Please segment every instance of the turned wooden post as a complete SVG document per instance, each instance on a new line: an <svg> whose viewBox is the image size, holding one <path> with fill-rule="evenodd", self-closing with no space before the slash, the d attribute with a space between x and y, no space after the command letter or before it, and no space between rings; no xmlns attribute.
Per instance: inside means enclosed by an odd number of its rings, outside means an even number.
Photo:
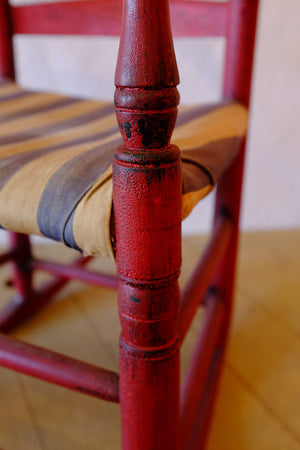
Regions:
<svg viewBox="0 0 300 450"><path fill-rule="evenodd" d="M14 78L14 64L13 57L12 34L12 28L11 24L10 17L9 5L7 0L0 0L0 77L7 78Z"/></svg>
<svg viewBox="0 0 300 450"><path fill-rule="evenodd" d="M180 300L178 280L181 262L181 162L178 148L169 145L176 118L179 96L176 86L179 81L170 28L168 0L124 0L123 25L115 82L116 86L115 102L118 121L124 143L116 152L113 174L114 178L114 206L116 233L116 261L120 281L119 292L119 311L122 330L120 341L120 395L122 422L122 448L128 450L162 450L178 448L179 384L179 347L177 327L177 319Z"/></svg>

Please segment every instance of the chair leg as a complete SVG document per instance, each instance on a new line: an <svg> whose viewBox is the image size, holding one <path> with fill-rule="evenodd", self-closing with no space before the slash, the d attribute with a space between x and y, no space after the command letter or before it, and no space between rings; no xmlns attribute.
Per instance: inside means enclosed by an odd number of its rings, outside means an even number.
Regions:
<svg viewBox="0 0 300 450"><path fill-rule="evenodd" d="M122 161L116 160L114 167L114 204L116 215L117 263L119 278L119 312L122 329L120 344L120 397L122 424L122 450L174 450L178 449L179 407L179 354L178 317L180 301L180 293L177 280L181 261L180 246L180 161L176 160L159 168L150 164L138 172L136 166L123 165ZM130 189L137 189L140 195L122 195ZM128 212L131 222L129 227L126 215L120 213L121 208ZM170 147L169 151L171 156L178 154L176 149ZM165 204L172 205L170 214ZM173 182L174 189L166 189ZM167 229L168 220L172 221ZM149 215L151 207L153 213ZM153 202L152 197L158 201Z"/></svg>
<svg viewBox="0 0 300 450"><path fill-rule="evenodd" d="M220 212L229 214L233 220L234 228L229 246L229 250L222 261L213 281L213 285L224 301L225 312L224 313L224 320L215 354L215 358L212 360L211 375L207 382L207 394L200 406L198 414L199 424L198 430L195 430L194 441L198 443L196 448L204 449L210 426L221 373L227 344L232 315L235 277L239 234L239 225L240 207L243 173L245 149L245 142L244 142L238 157L230 168L224 175L218 185L215 212L215 225L217 222Z"/></svg>
<svg viewBox="0 0 300 450"><path fill-rule="evenodd" d="M32 288L32 284L33 272L30 264L31 260L31 248L29 236L19 233L9 232L12 251L14 255L12 260L13 278L13 284L17 292L17 294L1 312L0 317L0 331L6 331L18 325L23 320L23 317L27 316L26 312L29 306L33 291Z"/></svg>
<svg viewBox="0 0 300 450"><path fill-rule="evenodd" d="M10 240L12 249L14 250L16 255L13 261L13 282L14 286L17 291L20 298L25 301L31 297L32 291L32 287L33 271L30 264L32 257L31 250L30 237L27 235L18 233L10 232Z"/></svg>
<svg viewBox="0 0 300 450"><path fill-rule="evenodd" d="M124 317L123 321L123 331L120 342L120 394L122 437L122 450L165 450L169 449L176 450L178 446L179 400L179 347L178 340L160 346L159 337L155 336L155 331L159 326L156 322L150 323L148 333L144 332L144 340L147 334L152 347L135 346L129 345L126 341L129 335L136 340L137 330L146 325L137 322L132 316L124 333ZM153 293L147 293L152 298ZM145 295L141 301L145 301Z"/></svg>
<svg viewBox="0 0 300 450"><path fill-rule="evenodd" d="M217 193L215 213L215 224L220 211L228 213L233 220L234 227L229 246L229 250L225 256L215 277L214 284L217 288L225 302L226 314L226 318L224 322L223 332L221 333L220 342L221 347L225 347L232 313L236 266L239 235L239 222L241 198L243 174L244 169L245 147L245 139L239 154L237 158L218 184Z"/></svg>

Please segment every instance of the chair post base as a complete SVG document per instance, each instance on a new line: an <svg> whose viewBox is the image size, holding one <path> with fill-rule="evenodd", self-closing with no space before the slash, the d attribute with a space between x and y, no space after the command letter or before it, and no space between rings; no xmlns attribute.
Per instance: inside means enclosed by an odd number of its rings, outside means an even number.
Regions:
<svg viewBox="0 0 300 450"><path fill-rule="evenodd" d="M170 449L174 450L178 449L178 442L179 400L178 396L179 386L179 354L178 341L167 347L146 352L142 349L130 349L121 340L120 349L120 398L122 421L122 450L163 450Z"/></svg>

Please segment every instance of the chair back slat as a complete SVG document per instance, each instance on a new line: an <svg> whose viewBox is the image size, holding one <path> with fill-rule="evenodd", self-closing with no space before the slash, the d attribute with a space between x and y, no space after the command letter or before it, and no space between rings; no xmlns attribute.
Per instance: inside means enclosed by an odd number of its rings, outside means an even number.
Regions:
<svg viewBox="0 0 300 450"><path fill-rule="evenodd" d="M237 99L247 105L249 101L257 11L259 0L230 0L226 2L212 1L178 0L169 0L173 36L197 36L201 37L210 36L222 36L227 39L225 64L224 97ZM14 6L9 5L8 0L0 0L0 75L13 77L13 65L11 39L11 34L58 35L102 35L119 36L121 32L122 12L123 0L79 0L63 1L55 3Z"/></svg>
<svg viewBox="0 0 300 450"><path fill-rule="evenodd" d="M228 3L212 2L208 1L180 0L170 0L170 11L173 35L176 36L198 36L202 37L211 36L226 36L228 28L228 20L229 16L228 11Z"/></svg>
<svg viewBox="0 0 300 450"><path fill-rule="evenodd" d="M44 4L36 4L12 7L11 11L14 34L32 34L55 35L104 35L119 36L121 30L122 8L122 4L121 0L88 0L78 1L63 2Z"/></svg>
<svg viewBox="0 0 300 450"><path fill-rule="evenodd" d="M122 0L81 0L77 1L30 5L11 7L14 34L74 35L103 35L120 36L122 12ZM170 7L173 36L225 36L228 28L228 3L185 0L170 0Z"/></svg>

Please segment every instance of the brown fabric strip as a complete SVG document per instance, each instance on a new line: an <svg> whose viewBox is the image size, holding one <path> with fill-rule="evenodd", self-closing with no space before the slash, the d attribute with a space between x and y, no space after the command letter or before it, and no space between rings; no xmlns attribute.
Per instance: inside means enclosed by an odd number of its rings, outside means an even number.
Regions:
<svg viewBox="0 0 300 450"><path fill-rule="evenodd" d="M202 147L182 151L181 156L183 163L183 193L194 192L202 188L208 184L214 185L223 173L232 162L236 156L240 147L241 137L234 137L220 140L207 144Z"/></svg>

